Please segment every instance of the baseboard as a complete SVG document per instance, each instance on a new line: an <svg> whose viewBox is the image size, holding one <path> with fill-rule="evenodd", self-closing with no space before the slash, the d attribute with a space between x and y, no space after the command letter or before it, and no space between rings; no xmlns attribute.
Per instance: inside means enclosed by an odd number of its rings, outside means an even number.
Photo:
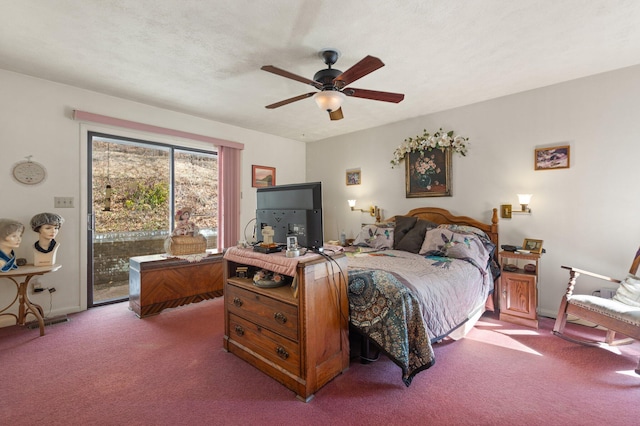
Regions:
<svg viewBox="0 0 640 426"><path fill-rule="evenodd" d="M586 326L586 327L597 328L604 330L606 329L596 324L576 317L576 316L569 314L567 318L568 323ZM539 310L538 312L539 316L546 317L554 319L558 316L556 311L552 312L551 311Z"/></svg>
<svg viewBox="0 0 640 426"><path fill-rule="evenodd" d="M53 317L46 318L43 320L46 327L47 326L65 322L69 321L69 320L66 315L62 315ZM34 329L39 328L39 323L36 319L32 321L28 322L24 325L30 329Z"/></svg>

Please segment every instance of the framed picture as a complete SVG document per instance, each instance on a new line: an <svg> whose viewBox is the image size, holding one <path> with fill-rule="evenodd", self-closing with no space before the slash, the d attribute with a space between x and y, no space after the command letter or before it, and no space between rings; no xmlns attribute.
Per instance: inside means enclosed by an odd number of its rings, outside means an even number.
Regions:
<svg viewBox="0 0 640 426"><path fill-rule="evenodd" d="M525 237L523 244L523 250L527 250L531 252L532 253L541 254L542 250L543 240L530 239L526 238Z"/></svg>
<svg viewBox="0 0 640 426"><path fill-rule="evenodd" d="M276 185L276 169L273 167L262 166L256 165L252 165L252 187L260 188L263 187L267 187Z"/></svg>
<svg viewBox="0 0 640 426"><path fill-rule="evenodd" d="M452 153L451 148L442 149L434 149L430 151L408 153L405 158L406 168L406 197L411 198L415 197L448 196L452 196L451 187L451 175Z"/></svg>
<svg viewBox="0 0 640 426"><path fill-rule="evenodd" d="M570 167L570 145L565 145L563 146L559 146L535 149L535 170L544 170L568 168Z"/></svg>
<svg viewBox="0 0 640 426"><path fill-rule="evenodd" d="M350 169L346 171L346 185L360 185L361 183L361 171L358 167L358 169Z"/></svg>

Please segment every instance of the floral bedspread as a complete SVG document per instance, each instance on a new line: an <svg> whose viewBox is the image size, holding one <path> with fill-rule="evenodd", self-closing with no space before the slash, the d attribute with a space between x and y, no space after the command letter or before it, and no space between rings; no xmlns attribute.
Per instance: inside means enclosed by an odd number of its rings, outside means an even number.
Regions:
<svg viewBox="0 0 640 426"><path fill-rule="evenodd" d="M402 369L402 380L408 387L417 373L434 365L435 359L432 343L443 338L465 322L484 304L493 287L493 278L490 269L486 267L488 256L482 249L465 250L463 256L459 247L452 257L431 254L427 256L394 250L349 255L349 282L348 293L350 308L350 323L369 338Z"/></svg>

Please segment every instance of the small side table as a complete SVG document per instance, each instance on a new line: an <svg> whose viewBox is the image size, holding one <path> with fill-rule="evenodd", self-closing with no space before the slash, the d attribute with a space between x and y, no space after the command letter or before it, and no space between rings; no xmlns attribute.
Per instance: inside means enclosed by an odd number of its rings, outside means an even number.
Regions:
<svg viewBox="0 0 640 426"><path fill-rule="evenodd" d="M13 316L16 320L16 324L24 326L26 322L26 318L29 313L35 316L39 324L40 332L40 336L45 335L44 322L44 313L41 306L30 301L28 297L28 283L34 276L56 271L62 267L58 264L43 266L36 266L29 264L21 266L17 269L7 272L0 273L0 278L7 278L13 282L16 286L17 292L15 297L4 309L0 310L0 316L4 315ZM18 301L19 305L18 315L6 311Z"/></svg>
<svg viewBox="0 0 640 426"><path fill-rule="evenodd" d="M499 254L500 264L502 272L500 280L500 320L538 328L537 305L537 288L541 255L533 253L521 253L502 251ZM531 272L525 271L521 263L530 263L535 265L535 271ZM517 269L509 271L504 269L506 264L513 264Z"/></svg>

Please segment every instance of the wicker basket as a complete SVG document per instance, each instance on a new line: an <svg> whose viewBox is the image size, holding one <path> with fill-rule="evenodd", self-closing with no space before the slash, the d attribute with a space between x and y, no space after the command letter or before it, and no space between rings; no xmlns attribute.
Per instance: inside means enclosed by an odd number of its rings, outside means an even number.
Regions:
<svg viewBox="0 0 640 426"><path fill-rule="evenodd" d="M206 238L200 234L195 236L171 236L165 240L165 249L168 254L177 256L203 253L206 251L207 243Z"/></svg>

